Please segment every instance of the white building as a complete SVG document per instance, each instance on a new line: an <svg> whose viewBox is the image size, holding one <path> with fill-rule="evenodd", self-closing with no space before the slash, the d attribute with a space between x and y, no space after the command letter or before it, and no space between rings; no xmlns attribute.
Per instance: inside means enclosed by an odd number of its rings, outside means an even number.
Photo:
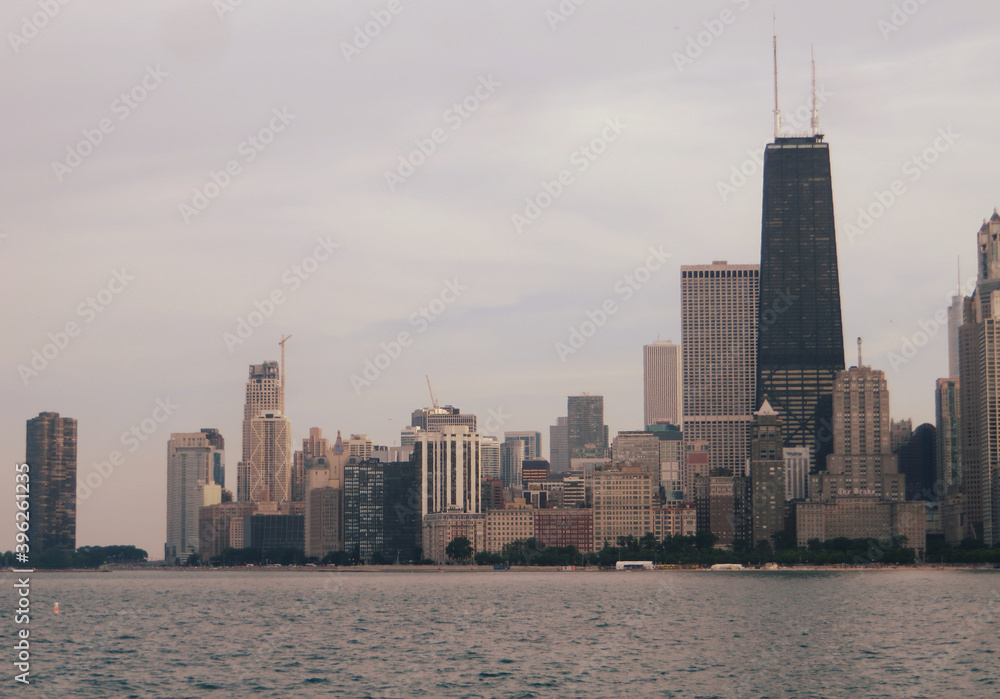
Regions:
<svg viewBox="0 0 1000 699"><path fill-rule="evenodd" d="M256 503L267 502L279 503L291 500L291 476L293 457L293 452L290 421L278 411L264 413L250 420L250 451L248 463L249 475L249 500Z"/></svg>
<svg viewBox="0 0 1000 699"><path fill-rule="evenodd" d="M680 426L682 422L683 405L682 400L682 354L680 346L668 341L658 341L643 347L644 421L646 426L664 422Z"/></svg>
<svg viewBox="0 0 1000 699"><path fill-rule="evenodd" d="M421 469L421 489L422 515L453 512L477 514L481 512L481 436L463 425L442 427L440 431L419 433L415 446L415 454Z"/></svg>
<svg viewBox="0 0 1000 699"><path fill-rule="evenodd" d="M172 433L167 445L167 538L165 548L165 558L169 562L179 558L183 564L191 554L199 551L199 511L202 506L221 503L222 487L214 483L212 476L213 455L216 450L203 432L193 433Z"/></svg>

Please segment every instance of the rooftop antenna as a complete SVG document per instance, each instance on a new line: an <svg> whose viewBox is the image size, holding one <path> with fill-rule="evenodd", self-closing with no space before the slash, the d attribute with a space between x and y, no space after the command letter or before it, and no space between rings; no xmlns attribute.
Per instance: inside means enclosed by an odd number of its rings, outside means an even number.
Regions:
<svg viewBox="0 0 1000 699"><path fill-rule="evenodd" d="M282 338L279 343L281 350L281 365L280 388L280 409L283 415L285 411L285 388L286 384L285 363L285 343L293 336L289 335Z"/></svg>
<svg viewBox="0 0 1000 699"><path fill-rule="evenodd" d="M776 10L773 15L773 45L774 67L774 135L776 140L779 136L780 130L780 115L778 95L778 71L777 48L776 21Z"/></svg>
<svg viewBox="0 0 1000 699"><path fill-rule="evenodd" d="M811 45L812 65L812 119L811 123L812 129L812 134L815 138L819 133L819 116L817 99L816 78L816 66L814 45Z"/></svg>
<svg viewBox="0 0 1000 699"><path fill-rule="evenodd" d="M857 341L858 351L858 366L860 369L863 365L862 358L862 338L858 337Z"/></svg>

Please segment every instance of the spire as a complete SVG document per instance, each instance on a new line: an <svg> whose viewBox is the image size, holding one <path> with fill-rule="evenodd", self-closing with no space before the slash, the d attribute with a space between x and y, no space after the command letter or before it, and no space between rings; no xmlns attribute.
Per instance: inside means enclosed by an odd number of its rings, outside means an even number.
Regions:
<svg viewBox="0 0 1000 699"><path fill-rule="evenodd" d="M863 366L862 355L862 338L858 337L857 341L858 353L858 368L861 368Z"/></svg>
<svg viewBox="0 0 1000 699"><path fill-rule="evenodd" d="M285 342L292 337L290 335L282 338L279 342L281 349L280 387L279 398L280 402L279 408L283 415L285 412L285 390L286 384L285 361Z"/></svg>
<svg viewBox="0 0 1000 699"><path fill-rule="evenodd" d="M776 23L776 11L774 11L773 18L773 51L774 73L774 136L776 140L780 134L780 114L778 94L778 69L777 46Z"/></svg>
<svg viewBox="0 0 1000 699"><path fill-rule="evenodd" d="M812 119L811 124L813 137L819 135L819 116L817 99L816 76L816 67L814 46L811 46L812 64Z"/></svg>

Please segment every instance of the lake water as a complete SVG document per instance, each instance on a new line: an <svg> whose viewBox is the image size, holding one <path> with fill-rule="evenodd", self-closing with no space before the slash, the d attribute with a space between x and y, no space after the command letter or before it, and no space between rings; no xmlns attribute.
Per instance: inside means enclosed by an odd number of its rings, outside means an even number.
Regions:
<svg viewBox="0 0 1000 699"><path fill-rule="evenodd" d="M1000 697L1000 571L628 572L330 573L330 571L186 571L32 574L31 687L14 684L13 575L4 576L1 656L7 674L0 696L37 697L611 697Z"/></svg>

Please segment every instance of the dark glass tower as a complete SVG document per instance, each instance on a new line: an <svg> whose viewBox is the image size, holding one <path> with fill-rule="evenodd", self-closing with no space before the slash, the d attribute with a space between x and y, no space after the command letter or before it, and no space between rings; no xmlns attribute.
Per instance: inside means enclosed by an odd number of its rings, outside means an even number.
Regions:
<svg viewBox="0 0 1000 699"><path fill-rule="evenodd" d="M757 405L766 399L783 418L786 447L812 447L816 468L823 469L832 445L832 387L837 375L845 366L829 147L821 135L805 137L778 137L766 147L764 164L757 376Z"/></svg>
<svg viewBox="0 0 1000 699"><path fill-rule="evenodd" d="M77 449L77 420L62 417L57 413L42 412L37 417L27 420L26 462L29 466L30 496L30 514L28 534L31 555L40 554L49 549L60 549L73 552L76 548Z"/></svg>

